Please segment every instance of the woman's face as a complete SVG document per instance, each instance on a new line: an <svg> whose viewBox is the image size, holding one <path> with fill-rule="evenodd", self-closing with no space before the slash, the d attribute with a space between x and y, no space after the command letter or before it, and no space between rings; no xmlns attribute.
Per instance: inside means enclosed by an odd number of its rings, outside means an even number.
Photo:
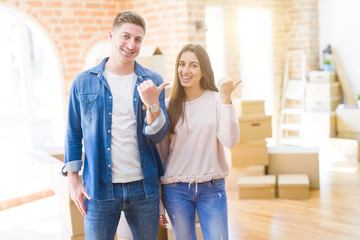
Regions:
<svg viewBox="0 0 360 240"><path fill-rule="evenodd" d="M182 53L179 59L179 62L177 70L179 80L181 84L184 88L194 88L192 87L200 88L200 82L202 75L202 74L199 61L197 57L194 52L188 51L187 51Z"/></svg>

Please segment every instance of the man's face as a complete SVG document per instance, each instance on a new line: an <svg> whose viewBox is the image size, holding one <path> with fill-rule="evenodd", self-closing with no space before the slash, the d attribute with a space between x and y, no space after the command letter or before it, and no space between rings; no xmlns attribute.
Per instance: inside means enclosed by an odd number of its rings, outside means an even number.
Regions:
<svg viewBox="0 0 360 240"><path fill-rule="evenodd" d="M118 59L120 61L124 63L131 62L135 60L139 53L144 34L143 28L137 25L129 23L125 23L120 26L116 28L109 32L109 38L111 42L112 48L111 55Z"/></svg>

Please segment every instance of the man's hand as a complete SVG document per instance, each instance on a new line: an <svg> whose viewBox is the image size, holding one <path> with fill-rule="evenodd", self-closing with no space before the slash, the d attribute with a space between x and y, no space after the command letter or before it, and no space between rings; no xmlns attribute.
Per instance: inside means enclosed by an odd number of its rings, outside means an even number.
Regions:
<svg viewBox="0 0 360 240"><path fill-rule="evenodd" d="M143 82L137 87L141 99L144 104L149 107L154 104L159 103L159 96L161 92L169 83L163 83L158 87L155 86L152 80L147 80Z"/></svg>
<svg viewBox="0 0 360 240"><path fill-rule="evenodd" d="M78 178L78 172L68 172L69 184L69 189L71 197L71 198L74 202L79 210L83 216L87 214L86 213L85 207L83 202L83 198L84 196L88 199L90 200L91 198L87 193L83 184L81 183L80 182Z"/></svg>
<svg viewBox="0 0 360 240"><path fill-rule="evenodd" d="M221 79L220 80L218 83L220 91L220 95L221 101L223 104L231 104L231 94L236 88L240 83L242 81L240 80L233 81L233 80L227 77L226 77Z"/></svg>

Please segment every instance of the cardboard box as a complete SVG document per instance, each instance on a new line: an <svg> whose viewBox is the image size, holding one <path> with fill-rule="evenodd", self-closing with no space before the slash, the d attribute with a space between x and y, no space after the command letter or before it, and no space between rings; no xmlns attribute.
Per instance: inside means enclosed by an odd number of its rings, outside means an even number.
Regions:
<svg viewBox="0 0 360 240"><path fill-rule="evenodd" d="M278 182L278 188L279 198L282 199L292 199L296 200L301 199L305 199L309 198L309 179L307 175L305 174L279 174L277 184Z"/></svg>
<svg viewBox="0 0 360 240"><path fill-rule="evenodd" d="M196 223L196 228L197 240L204 240L204 238L201 230L200 223ZM167 229L167 234L168 240L175 240L174 232L173 231L172 227Z"/></svg>
<svg viewBox="0 0 360 240"><path fill-rule="evenodd" d="M257 115L258 116L243 116L239 118L240 137L240 141L244 141L259 140L272 137L272 116L268 115L261 116Z"/></svg>
<svg viewBox="0 0 360 240"><path fill-rule="evenodd" d="M262 176L240 176L238 179L237 184L239 188L239 198L242 199L273 199L275 198L276 176L274 175L264 175Z"/></svg>
<svg viewBox="0 0 360 240"><path fill-rule="evenodd" d="M165 81L166 78L166 73L165 58L163 54L159 48L155 46L142 46L139 54L136 60L139 63L144 67L154 71L160 74Z"/></svg>
<svg viewBox="0 0 360 240"><path fill-rule="evenodd" d="M241 98L233 98L232 101L236 111L239 116L258 115L265 115L265 111L264 100L245 100Z"/></svg>
<svg viewBox="0 0 360 240"><path fill-rule="evenodd" d="M61 232L61 240L85 240L85 236L84 234L76 235L75 236L68 232L66 228L62 227Z"/></svg>
<svg viewBox="0 0 360 240"><path fill-rule="evenodd" d="M336 112L336 122L337 126L336 127L338 132L341 133L353 133L354 137L353 139L357 139L356 135L360 136L360 109L353 107L346 107L346 106L342 104L340 105L339 105L335 112Z"/></svg>
<svg viewBox="0 0 360 240"><path fill-rule="evenodd" d="M323 83L336 82L337 80L337 76L335 72L333 71L310 71L309 74L309 82L319 82Z"/></svg>
<svg viewBox="0 0 360 240"><path fill-rule="evenodd" d="M83 217L82 215L73 201L69 202L65 202L58 199L59 219L61 223L61 224L65 230L63 232L67 232L69 237L84 235L84 228L83 226L84 222Z"/></svg>
<svg viewBox="0 0 360 240"><path fill-rule="evenodd" d="M327 99L309 99L307 98L305 102L305 110L309 112L330 112L335 111L338 105L342 103L342 97L333 97L335 98Z"/></svg>
<svg viewBox="0 0 360 240"><path fill-rule="evenodd" d="M324 82L326 83L318 82L308 82L306 85L306 97L308 100L315 99L329 99L337 97L341 97L342 99L342 91L339 82Z"/></svg>
<svg viewBox="0 0 360 240"><path fill-rule="evenodd" d="M273 147L268 147L269 158L269 162L268 173L273 175L284 174L307 174L309 178L310 184L310 188L319 188L319 147L310 147L288 146L275 146Z"/></svg>
<svg viewBox="0 0 360 240"><path fill-rule="evenodd" d="M231 166L235 168L244 168L249 166L258 165L268 165L269 161L269 158L267 150L267 144L265 140L261 139L262 140L245 141L241 141L235 146L231 149L229 154L231 161Z"/></svg>

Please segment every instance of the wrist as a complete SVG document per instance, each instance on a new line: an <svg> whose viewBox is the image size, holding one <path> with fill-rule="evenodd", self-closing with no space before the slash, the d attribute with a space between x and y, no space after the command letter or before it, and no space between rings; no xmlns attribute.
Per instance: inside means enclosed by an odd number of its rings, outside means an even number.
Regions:
<svg viewBox="0 0 360 240"><path fill-rule="evenodd" d="M144 109L142 110L148 109L146 110L152 113L156 113L160 111L160 103L158 102L156 103L154 103L148 106L144 104L142 108Z"/></svg>
<svg viewBox="0 0 360 240"><path fill-rule="evenodd" d="M226 104L230 104L232 103L231 99L231 95L229 94L220 94L220 97L221 103Z"/></svg>

